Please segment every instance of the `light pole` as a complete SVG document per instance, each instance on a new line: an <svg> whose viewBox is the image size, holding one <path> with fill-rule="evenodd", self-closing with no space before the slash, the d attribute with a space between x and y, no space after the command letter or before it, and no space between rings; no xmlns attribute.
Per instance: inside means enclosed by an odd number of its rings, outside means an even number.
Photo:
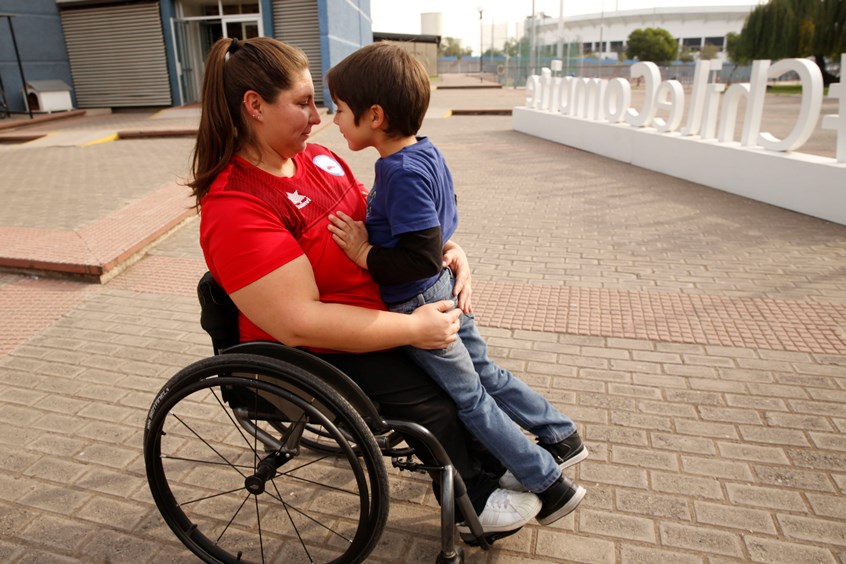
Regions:
<svg viewBox="0 0 846 564"><path fill-rule="evenodd" d="M563 0L559 0L559 9L558 32L558 40L556 50L556 55L559 59L563 58Z"/></svg>
<svg viewBox="0 0 846 564"><path fill-rule="evenodd" d="M483 65L483 26L482 22L483 10L483 6L479 5L477 8L479 12L480 28L480 41L479 64L479 68L480 82L484 81L482 77Z"/></svg>
<svg viewBox="0 0 846 564"><path fill-rule="evenodd" d="M535 1L533 0L532 3L531 26L531 36L530 43L531 47L530 56L530 68L529 73L530 75L535 73L536 59L536 35L535 12Z"/></svg>
<svg viewBox="0 0 846 564"><path fill-rule="evenodd" d="M0 13L0 17L7 19L10 33L18 67L20 74L25 105L29 114L30 119L33 119L33 113L27 95L27 85L15 35L12 20L15 14ZM3 100L5 107L5 112L7 116L11 115L8 108L8 104L5 98L5 93L3 90Z"/></svg>
<svg viewBox="0 0 846 564"><path fill-rule="evenodd" d="M600 22L599 52L600 50L599 56L600 60L604 60L604 48L603 41L604 19L604 0L602 0L602 4Z"/></svg>

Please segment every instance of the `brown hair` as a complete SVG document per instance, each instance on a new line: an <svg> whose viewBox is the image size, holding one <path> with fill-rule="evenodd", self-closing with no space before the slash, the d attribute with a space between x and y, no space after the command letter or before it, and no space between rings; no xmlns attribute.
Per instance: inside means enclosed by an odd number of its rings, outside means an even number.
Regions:
<svg viewBox="0 0 846 564"><path fill-rule="evenodd" d="M429 104L431 88L427 71L415 57L399 46L381 42L362 47L344 59L327 73L326 78L333 100L342 101L351 108L356 126L364 112L373 105L381 105L388 123L384 130L390 136L408 136L416 134L420 128Z"/></svg>
<svg viewBox="0 0 846 564"><path fill-rule="evenodd" d="M226 166L236 152L253 143L253 134L248 125L243 100L244 94L249 90L253 90L269 103L273 103L281 91L291 88L298 74L308 68L308 60L305 54L297 48L270 38L254 38L243 41L225 38L217 41L212 47L206 60L202 97L202 109L192 166L193 180L187 184L192 188L198 208L201 200L209 190L215 178Z"/></svg>

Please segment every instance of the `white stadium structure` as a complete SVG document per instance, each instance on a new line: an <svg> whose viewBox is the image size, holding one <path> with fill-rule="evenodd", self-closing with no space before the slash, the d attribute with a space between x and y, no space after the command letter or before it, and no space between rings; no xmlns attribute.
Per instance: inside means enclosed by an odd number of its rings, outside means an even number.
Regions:
<svg viewBox="0 0 846 564"><path fill-rule="evenodd" d="M567 56L565 44L569 44L580 53L569 53L570 57L591 54L597 57L616 58L618 53L624 52L629 34L639 28L662 28L667 30L679 41L680 51L686 48L694 54L708 44L718 47L721 52L720 57L725 58L725 36L731 32L739 33L748 15L759 3L751 2L747 5L723 6L671 7L621 11L609 11L568 17L565 12L563 20L540 13L534 19L534 31L532 17L527 18L525 32L530 38L533 30L535 35L534 44L546 55Z"/></svg>

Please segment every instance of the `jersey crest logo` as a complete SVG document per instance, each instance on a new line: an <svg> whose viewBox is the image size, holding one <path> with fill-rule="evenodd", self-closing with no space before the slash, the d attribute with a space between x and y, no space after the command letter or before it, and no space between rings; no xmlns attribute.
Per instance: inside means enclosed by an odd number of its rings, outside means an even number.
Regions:
<svg viewBox="0 0 846 564"><path fill-rule="evenodd" d="M341 165L334 159L327 155L321 154L313 157L313 163L326 172L334 176L344 176L344 171Z"/></svg>
<svg viewBox="0 0 846 564"><path fill-rule="evenodd" d="M297 209L301 209L311 203L311 199L307 196L298 194L296 190L292 193L286 193L289 200L294 204Z"/></svg>

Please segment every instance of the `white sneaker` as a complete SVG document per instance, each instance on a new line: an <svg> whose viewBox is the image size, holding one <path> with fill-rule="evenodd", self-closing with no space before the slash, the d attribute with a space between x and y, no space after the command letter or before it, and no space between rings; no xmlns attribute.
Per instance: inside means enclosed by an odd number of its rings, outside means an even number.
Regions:
<svg viewBox="0 0 846 564"><path fill-rule="evenodd" d="M498 484L500 488L517 492L525 492L529 490L519 482L514 474L511 471L507 470L499 479Z"/></svg>
<svg viewBox="0 0 846 564"><path fill-rule="evenodd" d="M479 516L479 520L484 532L489 533L512 531L520 528L533 519L541 511L542 503L538 496L530 492L518 492L502 489L496 489L489 497L483 510ZM460 534L465 535L471 534L469 526L464 522L458 524L458 530Z"/></svg>

